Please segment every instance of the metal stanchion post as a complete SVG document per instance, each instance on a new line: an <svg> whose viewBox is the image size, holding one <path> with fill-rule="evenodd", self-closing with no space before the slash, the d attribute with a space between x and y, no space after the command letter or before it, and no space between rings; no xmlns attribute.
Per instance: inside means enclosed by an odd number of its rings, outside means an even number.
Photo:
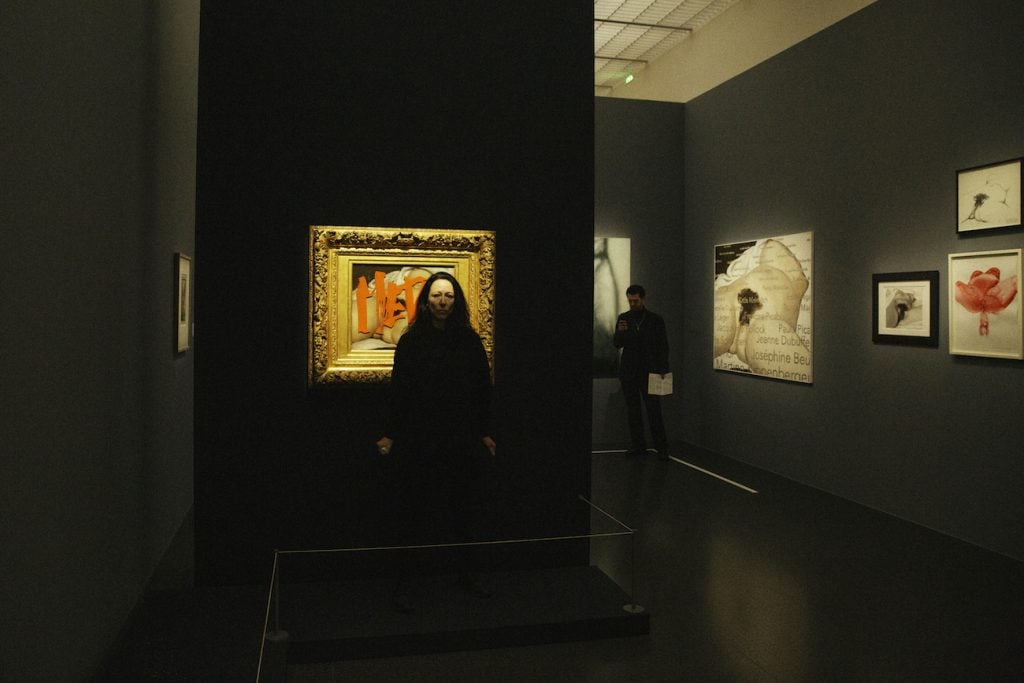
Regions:
<svg viewBox="0 0 1024 683"><path fill-rule="evenodd" d="M630 573L630 603L622 607L625 611L632 614L639 614L645 612L644 607L636 603L635 594L636 559L635 548L635 529L630 536L631 550Z"/></svg>
<svg viewBox="0 0 1024 683"><path fill-rule="evenodd" d="M644 607L636 603L635 596L635 575L636 571L635 530L622 522L598 506L579 493L577 498L607 517L623 528L630 537L631 541L630 550L630 603L623 606L624 610L632 614L637 614L645 612Z"/></svg>

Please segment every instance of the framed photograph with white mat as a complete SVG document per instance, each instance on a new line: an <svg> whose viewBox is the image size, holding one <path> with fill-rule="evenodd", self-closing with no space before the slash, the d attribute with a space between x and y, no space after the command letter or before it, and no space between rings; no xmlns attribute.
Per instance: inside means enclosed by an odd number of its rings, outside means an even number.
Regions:
<svg viewBox="0 0 1024 683"><path fill-rule="evenodd" d="M918 272L882 273L872 275L872 307L873 315L872 338L874 343L927 346L938 347L938 299L939 271L916 271Z"/></svg>
<svg viewBox="0 0 1024 683"><path fill-rule="evenodd" d="M1013 359L1024 359L1024 331L1018 287L1020 282L1022 250L1018 248L991 251L949 254L948 260L949 302L949 350L951 354Z"/></svg>
<svg viewBox="0 0 1024 683"><path fill-rule="evenodd" d="M1020 227L1021 223L1021 158L957 171L957 232L961 233L1002 228Z"/></svg>

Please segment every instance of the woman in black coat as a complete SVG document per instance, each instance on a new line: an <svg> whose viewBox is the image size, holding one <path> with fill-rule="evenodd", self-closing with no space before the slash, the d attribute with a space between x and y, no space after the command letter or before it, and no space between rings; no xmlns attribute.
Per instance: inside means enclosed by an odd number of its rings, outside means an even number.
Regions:
<svg viewBox="0 0 1024 683"><path fill-rule="evenodd" d="M397 344L389 390L389 408L384 434L377 442L378 452L389 461L397 482L396 519L399 523L396 540L406 545L458 543L470 541L472 489L480 473L483 458L494 455L496 448L490 429L491 380L487 356L480 338L470 324L468 306L460 285L449 273L434 273L422 287L415 308L415 318ZM472 582L461 566L462 580ZM395 598L401 609L407 600Z"/></svg>

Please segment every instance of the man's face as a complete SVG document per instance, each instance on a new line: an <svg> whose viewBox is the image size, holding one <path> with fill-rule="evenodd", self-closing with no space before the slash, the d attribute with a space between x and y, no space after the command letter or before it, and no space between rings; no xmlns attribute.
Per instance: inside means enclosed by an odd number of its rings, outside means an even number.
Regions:
<svg viewBox="0 0 1024 683"><path fill-rule="evenodd" d="M443 279L438 279L432 284L428 294L428 303L429 309L434 318L439 321L445 321L452 311L454 305L455 297L454 288L451 282Z"/></svg>
<svg viewBox="0 0 1024 683"><path fill-rule="evenodd" d="M637 294L627 294L627 300L631 311L639 311L643 310L644 306L644 299Z"/></svg>

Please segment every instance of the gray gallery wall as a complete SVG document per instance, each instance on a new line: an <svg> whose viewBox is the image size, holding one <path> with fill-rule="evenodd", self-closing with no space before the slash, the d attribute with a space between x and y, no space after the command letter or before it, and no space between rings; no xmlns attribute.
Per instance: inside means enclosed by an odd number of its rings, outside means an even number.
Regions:
<svg viewBox="0 0 1024 683"><path fill-rule="evenodd" d="M682 267L684 260L683 208L684 168L683 164L684 106L680 104L595 98L595 237L626 237L631 239L631 281L642 284L647 291L647 304L650 309L665 316L670 349L670 364L679 380L684 378L678 373L683 367L682 345L684 317L680 311ZM592 443L596 447L628 447L628 434L624 402L617 378L594 379ZM677 394L662 400L665 414L680 414L683 405ZM666 424L670 439L681 438L677 423Z"/></svg>
<svg viewBox="0 0 1024 683"><path fill-rule="evenodd" d="M195 145L199 1L146 3L112 0L75 3L44 0L30 3L5 3L0 31L3 68L0 77L0 240L2 297L2 370L0 487L1 551L0 592L6 636L0 641L0 680L87 680L98 667L190 507L192 496L192 358L173 353L174 252L192 253L194 234Z"/></svg>
<svg viewBox="0 0 1024 683"><path fill-rule="evenodd" d="M980 0L967 11L955 0L882 0L686 105L684 258L685 326L681 350L686 371L677 436L723 454L1005 554L1024 560L1024 446L1024 362L952 356L947 352L947 254L1023 246L1020 229L959 237L955 231L955 170L1024 155L1024 94L1019 84L1024 65L1019 37L1024 33L1024 14L1014 0ZM814 230L814 385L806 386L711 370L711 346L714 244ZM938 349L874 344L871 337L871 277L874 272L940 271L940 332Z"/></svg>

